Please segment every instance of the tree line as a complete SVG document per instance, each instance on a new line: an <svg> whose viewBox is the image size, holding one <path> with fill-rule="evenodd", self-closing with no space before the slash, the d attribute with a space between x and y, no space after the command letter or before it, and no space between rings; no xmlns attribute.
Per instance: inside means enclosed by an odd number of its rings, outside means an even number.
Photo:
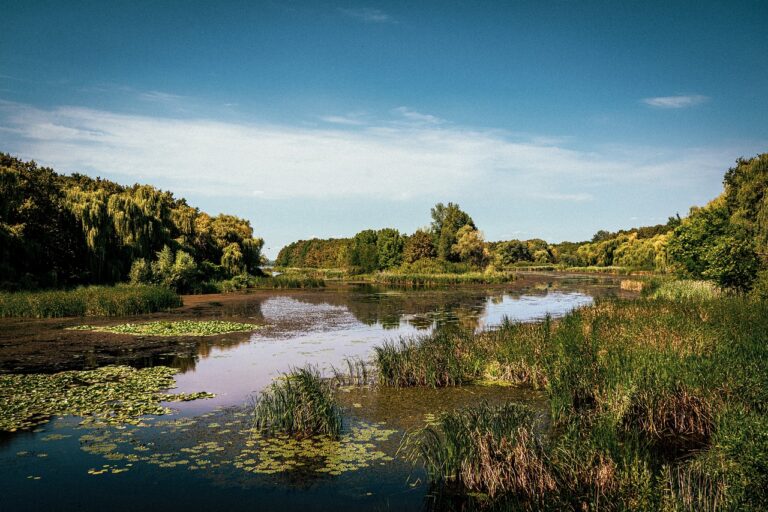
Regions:
<svg viewBox="0 0 768 512"><path fill-rule="evenodd" d="M666 223L611 232L600 230L589 241L550 243L540 239L487 242L469 214L454 203L439 203L432 208L430 225L409 235L392 228L360 231L352 238L299 240L283 247L274 263L282 267L345 268L353 272L367 272L400 268L436 269L459 268L505 268L536 265L557 265L569 267L623 267L631 269L674 273L687 277L711 280L723 287L746 291L755 287L768 289L768 194L768 153L749 159L740 159L724 174L724 193L704 207L692 207L687 217L673 216Z"/></svg>
<svg viewBox="0 0 768 512"><path fill-rule="evenodd" d="M211 216L170 193L148 185L123 186L111 181L79 174L61 175L50 168L38 166L34 161L27 162L0 152L0 289L24 289L66 287L84 284L109 284L126 281L164 284L185 292L206 280L223 279L244 273L259 273L263 240L255 237L249 221L230 215Z"/></svg>

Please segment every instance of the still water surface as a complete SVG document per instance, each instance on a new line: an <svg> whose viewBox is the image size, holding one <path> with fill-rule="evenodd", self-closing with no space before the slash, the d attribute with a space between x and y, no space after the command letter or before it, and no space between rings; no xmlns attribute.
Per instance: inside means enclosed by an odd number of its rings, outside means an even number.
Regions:
<svg viewBox="0 0 768 512"><path fill-rule="evenodd" d="M227 335L179 346L171 341L166 349L150 356L114 351L91 360L106 361L113 355L116 362L138 365L165 364L181 369L174 392L208 391L218 395L213 399L171 404L173 415L147 419L145 426L120 428L82 428L77 417L57 418L33 431L0 436L0 510L229 510L423 510L429 503L423 473L397 457L397 449L405 431L422 425L438 412L481 401L498 402L513 400L542 405L536 393L512 388L473 386L444 390L355 390L340 393L345 410L345 437L341 443L320 447L328 453L315 460L286 442L270 445L252 440L247 410L252 396L289 368L312 363L325 372L343 365L345 357L370 358L373 347L389 339L426 334L453 324L478 331L499 325L506 317L519 322L560 315L600 297L620 295L617 279L591 277L529 276L507 286L428 290L410 290L349 286L316 291L260 292L223 300L201 299L183 314L204 318L216 317L263 323L266 327L248 335ZM46 323L44 329L60 329L63 325ZM255 469L277 468L276 472L251 472Z"/></svg>

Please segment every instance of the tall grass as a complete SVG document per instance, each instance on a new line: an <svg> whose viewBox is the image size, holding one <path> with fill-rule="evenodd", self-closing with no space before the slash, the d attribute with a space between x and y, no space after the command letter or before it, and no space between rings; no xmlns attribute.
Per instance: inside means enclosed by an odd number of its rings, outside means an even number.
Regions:
<svg viewBox="0 0 768 512"><path fill-rule="evenodd" d="M140 285L118 285L114 286L97 286L83 287L72 290L0 293L0 317L24 317L43 318L77 316L124 316L141 314L165 310L183 305L181 299L175 292L164 287Z"/></svg>
<svg viewBox="0 0 768 512"><path fill-rule="evenodd" d="M282 275L261 277L251 276L236 276L231 279L210 284L214 291L225 293L248 289L290 289L321 288L326 285L323 279L308 276L287 274L289 275Z"/></svg>
<svg viewBox="0 0 768 512"><path fill-rule="evenodd" d="M690 280L669 280L659 281L652 281L651 288L648 293L652 298L677 301L686 300L710 300L716 298L722 294L722 290L716 285L710 281Z"/></svg>
<svg viewBox="0 0 768 512"><path fill-rule="evenodd" d="M330 383L323 379L316 368L309 366L303 368L295 369L281 377L256 398L253 411L254 427L269 434L282 433L298 437L309 437L317 435L325 435L335 439L340 435L342 424L341 411L336 402Z"/></svg>
<svg viewBox="0 0 768 512"><path fill-rule="evenodd" d="M404 273L382 272L366 276L366 280L379 284L396 286L419 287L442 286L465 284L501 284L511 282L515 280L515 274L510 272L469 272L461 274L447 273L434 274L422 273Z"/></svg>
<svg viewBox="0 0 768 512"><path fill-rule="evenodd" d="M541 388L548 402L551 429L541 446L518 452L516 446L532 447L524 438L509 438L503 450L490 423L458 421L449 425L464 432L424 434L457 459L449 463L435 455L420 457L436 486L459 483L464 490L495 494L501 499L539 500L554 509L594 508L638 510L768 509L768 303L736 297L720 296L709 298L680 294L676 300L601 301L560 318L533 324L508 323L495 330L482 333L434 334L428 337L384 345L376 354L383 385L451 385L487 377ZM487 458L502 468L506 457L538 461L545 465L537 472L539 486L520 486L522 475L511 470L494 472L476 456L483 438L495 440L484 447ZM451 439L462 439L476 450L450 449ZM474 468L465 474L456 468Z"/></svg>
<svg viewBox="0 0 768 512"><path fill-rule="evenodd" d="M514 403L494 407L484 403L478 406L455 411L441 415L436 424L425 427L411 433L406 437L402 448L406 458L422 463L433 482L459 486L471 491L486 493L492 497L501 494L510 493L536 498L554 490L555 482L545 463L545 456L541 439L534 427L535 416L532 410L522 405Z"/></svg>

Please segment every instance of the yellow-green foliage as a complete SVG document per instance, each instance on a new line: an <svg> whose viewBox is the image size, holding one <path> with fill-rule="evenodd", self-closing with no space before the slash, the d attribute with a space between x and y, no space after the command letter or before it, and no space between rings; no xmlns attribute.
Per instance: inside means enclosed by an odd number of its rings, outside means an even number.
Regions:
<svg viewBox="0 0 768 512"><path fill-rule="evenodd" d="M183 321L160 321L141 323L131 323L115 325L101 326L84 325L70 328L68 329L98 332L104 332L120 334L127 334L141 336L207 336L238 332L249 332L257 329L261 326L254 324L214 320L208 321Z"/></svg>

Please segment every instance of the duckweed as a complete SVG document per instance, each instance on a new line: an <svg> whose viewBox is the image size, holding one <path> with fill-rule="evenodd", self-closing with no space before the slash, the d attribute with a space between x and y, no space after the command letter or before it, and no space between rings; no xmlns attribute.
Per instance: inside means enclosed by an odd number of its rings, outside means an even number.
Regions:
<svg viewBox="0 0 768 512"><path fill-rule="evenodd" d="M184 320L182 321L158 321L142 323L130 323L107 326L82 325L68 328L68 330L79 330L97 332L105 332L119 334L127 334L141 336L208 336L239 332L246 332L256 330L262 326L254 324L215 320L207 321L194 321Z"/></svg>
<svg viewBox="0 0 768 512"><path fill-rule="evenodd" d="M165 394L160 391L175 387L174 375L178 370L162 366L140 369L124 366L106 366L98 369L83 371L67 371L54 374L20 374L0 375L0 431L15 431L46 423L52 415L70 415L84 417L83 423L99 425L139 424L143 415L164 415L170 410L159 403L166 401L182 401L213 397L210 393L176 394Z"/></svg>

